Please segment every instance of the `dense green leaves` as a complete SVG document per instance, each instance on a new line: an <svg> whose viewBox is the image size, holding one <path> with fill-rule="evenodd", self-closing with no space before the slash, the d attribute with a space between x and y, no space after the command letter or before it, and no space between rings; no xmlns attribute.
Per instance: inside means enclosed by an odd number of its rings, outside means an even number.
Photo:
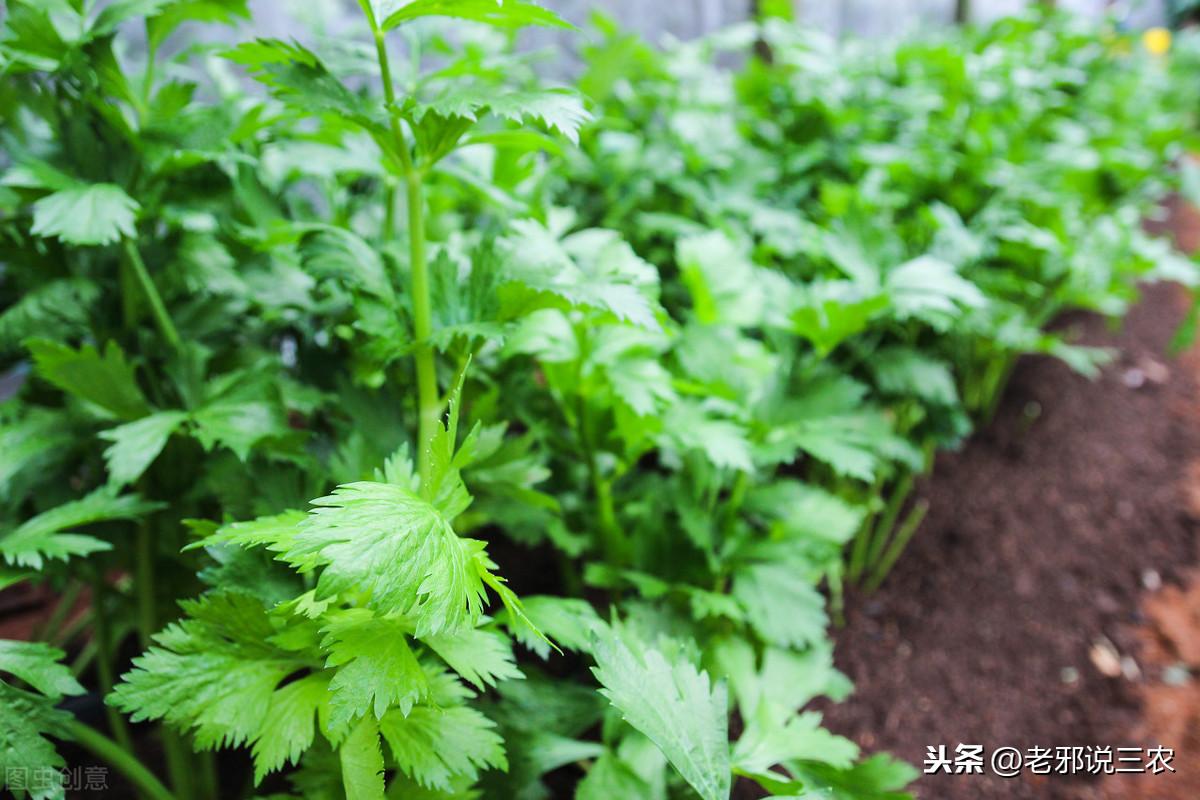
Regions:
<svg viewBox="0 0 1200 800"><path fill-rule="evenodd" d="M0 557L9 564L40 569L46 559L66 559L72 556L81 556L110 548L110 544L92 536L76 533L72 529L106 521L135 519L157 508L157 504L145 501L135 495L119 495L108 489L102 488L80 499L66 502L30 518L12 530L0 535Z"/></svg>
<svg viewBox="0 0 1200 800"><path fill-rule="evenodd" d="M523 676L515 664L511 644L507 637L497 631L481 628L474 628L422 638L423 643L429 647L465 680L482 690L502 680L519 679Z"/></svg>
<svg viewBox="0 0 1200 800"><path fill-rule="evenodd" d="M495 724L478 711L464 707L442 709L423 705L406 715L391 711L380 723L380 730L400 770L425 787L451 791L457 778L464 778L473 783L481 770L490 767L505 768L506 762L501 738L494 730Z"/></svg>
<svg viewBox="0 0 1200 800"><path fill-rule="evenodd" d="M363 593L369 606L384 613L400 613L416 620L418 635L458 630L477 621L485 598L484 577L488 570L482 542L458 537L440 509L403 485L364 482L340 487L333 495L313 501L316 507L289 542L282 556L297 566L324 564L317 588L322 595Z"/></svg>
<svg viewBox="0 0 1200 800"><path fill-rule="evenodd" d="M387 31L407 22L425 17L448 17L502 27L517 28L531 25L561 27L571 27L557 15L537 4L526 0L411 0L381 20L381 27Z"/></svg>
<svg viewBox="0 0 1200 800"><path fill-rule="evenodd" d="M135 236L135 221L140 205L118 186L111 184L95 184L87 186L63 189L46 196L35 204L32 232L37 235L57 238L68 244L85 246L113 244L122 237Z"/></svg>
<svg viewBox="0 0 1200 800"><path fill-rule="evenodd" d="M408 714L416 702L429 693L428 679L410 646L405 625L398 620L378 619L360 608L335 616L326 623L322 645L329 655L325 666L340 667L329 685L330 724L338 728L370 711L377 720L390 708L397 707L404 714Z"/></svg>
<svg viewBox="0 0 1200 800"><path fill-rule="evenodd" d="M9 0L0 45L7 168L0 182L0 452L0 588L25 579L92 593L91 617L63 629L89 687L104 684L135 633L153 641L108 697L112 736L123 737L117 712L177 729L139 752L165 751L179 795L203 766L187 749L248 748L259 783L278 770L296 797L541 798L575 780L577 798L728 798L736 774L779 796L899 800L914 771L824 731L810 701L845 698L851 685L833 666L825 599L874 574L886 544L903 544L905 497L933 454L987 418L1018 354L1046 352L1094 374L1102 358L1046 324L1068 308L1123 314L1141 278L1200 284L1196 266L1136 225L1166 183L1194 193L1195 168L1166 169L1193 138L1195 89L1185 61L1146 65L1064 20L1026 21L863 48L826 41L781 19L655 50L601 20L576 90L548 84L512 34L526 25L569 27L530 0L362 0L358 32L245 41L210 61L211 48L166 37L246 17L244 0L127 0L98 4ZM51 743L79 725L55 704L82 689L45 645L0 642L0 764L60 765ZM523 603L501 574L541 594Z"/></svg>
<svg viewBox="0 0 1200 800"><path fill-rule="evenodd" d="M329 699L329 677L322 674L312 674L285 685L273 694L266 719L252 748L255 766L255 779L260 782L268 773L275 771L290 763L296 763L300 757L313 743L317 716Z"/></svg>
<svg viewBox="0 0 1200 800"><path fill-rule="evenodd" d="M183 730L191 729L199 747L235 746L258 741L271 723L271 709L282 680L305 665L304 659L270 642L277 631L258 600L242 594L211 595L184 605L191 618L172 624L156 635L156 644L134 662L135 669L125 675L110 701L137 721L147 719L164 719ZM272 763L279 759L269 748L261 757Z"/></svg>
<svg viewBox="0 0 1200 800"><path fill-rule="evenodd" d="M319 56L298 43L269 39L259 39L239 45L226 53L226 57L245 68L258 80L267 85L275 96L295 108L332 115L353 121L372 133L381 134L384 129L384 114L380 104L371 102L352 90L332 72Z"/></svg>
<svg viewBox="0 0 1200 800"><path fill-rule="evenodd" d="M724 684L713 685L708 675L699 670L680 653L670 659L660 650L646 642L631 638L628 631L618 626L598 634L593 650L597 665L593 670L604 694L631 725L650 739L704 800L726 800L730 790L730 759L727 728L727 697Z"/></svg>
<svg viewBox="0 0 1200 800"><path fill-rule="evenodd" d="M148 404L137 383L133 365L128 362L124 353L115 342L109 341L102 354L93 345L86 345L78 350L50 340L34 339L27 344L39 376L66 392L122 419L137 419L149 411Z"/></svg>
<svg viewBox="0 0 1200 800"><path fill-rule="evenodd" d="M353 729L339 749L343 787L347 800L375 800L384 796L385 787L384 774L384 764L378 725L372 717L364 717Z"/></svg>
<svg viewBox="0 0 1200 800"><path fill-rule="evenodd" d="M66 666L57 662L63 653L43 643L0 640L0 672L8 673L25 682L38 692L52 698L83 693L83 689Z"/></svg>
<svg viewBox="0 0 1200 800"><path fill-rule="evenodd" d="M101 437L113 443L105 452L111 482L120 485L128 484L137 480L160 453L169 438L187 420L187 415L181 412L158 412L104 432Z"/></svg>
<svg viewBox="0 0 1200 800"><path fill-rule="evenodd" d="M64 797L62 769L64 762L46 736L71 738L66 725L71 715L54 707L64 695L80 695L86 691L72 675L68 667L58 662L63 653L42 643L0 640L0 777L0 784L19 796L26 790L36 800ZM12 685L5 676L12 676L32 687L31 691Z"/></svg>
<svg viewBox="0 0 1200 800"><path fill-rule="evenodd" d="M828 620L824 611L824 599L816 589L805 584L794 566L786 564L757 564L738 571L732 593L745 610L747 620L766 642L783 647L802 648L819 642L824 635ZM780 608L787 608L787 614L780 613Z"/></svg>
<svg viewBox="0 0 1200 800"><path fill-rule="evenodd" d="M627 245L612 231L584 230L561 239L557 232L533 220L513 222L512 232L505 242L512 277L529 289L560 297L570 303L606 311L618 318L646 328L657 328L652 295L658 281L653 269L629 250Z"/></svg>
<svg viewBox="0 0 1200 800"><path fill-rule="evenodd" d="M554 89L498 94L493 90L453 89L424 103L414 103L406 112L419 124L428 113L445 118L461 118L475 122L485 112L515 122L536 121L578 144L579 127L591 118L578 94L569 89Z"/></svg>

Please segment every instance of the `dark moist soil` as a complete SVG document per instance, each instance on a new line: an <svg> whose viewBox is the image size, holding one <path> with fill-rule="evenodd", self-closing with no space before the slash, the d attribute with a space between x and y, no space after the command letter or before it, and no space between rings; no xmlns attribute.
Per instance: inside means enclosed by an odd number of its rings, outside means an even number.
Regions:
<svg viewBox="0 0 1200 800"><path fill-rule="evenodd" d="M1194 800L1200 797L1200 771L1195 765L1200 762L1200 683L1194 679L1200 669L1200 572L1193 572L1187 588L1171 586L1149 596L1145 604L1147 624L1139 629L1140 667L1146 676L1139 687L1142 710L1141 719L1127 738L1131 743L1156 740L1169 744L1176 750L1174 764L1179 771L1168 780L1140 775L1117 775L1106 778L1099 788L1089 787L1089 793L1080 793L1079 798L1089 800Z"/></svg>
<svg viewBox="0 0 1200 800"><path fill-rule="evenodd" d="M871 597L851 599L845 628L835 632L838 663L859 688L845 704L825 707L827 724L869 751L887 750L921 767L929 745L983 744L989 753L998 747L1162 746L1186 749L1187 713L1178 702L1148 697L1148 688L1174 656L1148 653L1154 618L1143 610L1143 595L1164 586L1200 604L1200 598L1169 587L1188 585L1197 556L1197 516L1188 510L1186 478L1200 454L1200 411L1195 360L1169 358L1166 348L1186 310L1186 298L1177 286L1151 286L1119 331L1097 316L1079 315L1064 320L1063 328L1080 343L1117 348L1119 355L1095 382L1053 360L1033 357L1019 363L994 422L957 452L939 456L933 475L918 490L932 508L919 534L881 590ZM1091 780L1032 775L1008 780L989 775L923 776L914 789L921 800L1148 798L1196 800L1200 762L1176 761L1182 775L1138 776L1115 790Z"/></svg>

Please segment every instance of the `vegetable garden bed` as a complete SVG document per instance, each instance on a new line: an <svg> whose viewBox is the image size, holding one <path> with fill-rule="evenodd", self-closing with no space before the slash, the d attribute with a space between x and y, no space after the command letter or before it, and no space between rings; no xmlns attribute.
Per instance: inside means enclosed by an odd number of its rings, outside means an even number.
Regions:
<svg viewBox="0 0 1200 800"><path fill-rule="evenodd" d="M1099 318L1069 320L1089 343L1117 347L1122 355L1092 383L1049 361L1031 362L1019 367L994 424L974 438L962 452L943 457L922 492L934 509L918 540L879 594L852 604L847 627L836 634L838 661L859 689L848 702L827 709L828 724L868 748L884 748L920 764L929 745L975 743L988 747L1163 746L1179 748L1179 776L1136 776L1141 782L1121 784L1121 797L1192 798L1196 785L1187 762L1187 739L1160 718L1154 728L1141 725L1140 690L1162 679L1162 663L1147 662L1139 637L1143 595L1191 580L1197 557L1197 519L1186 498L1186 478L1200 454L1196 364L1164 357L1167 345L1187 306L1179 289L1164 287L1150 292L1115 335ZM943 800L1095 797L1099 778L1082 778L1083 786L1056 776L1011 778L937 775L918 783L920 796ZM1134 659L1114 668L1109 652ZM1185 720L1191 712L1183 702L1174 709Z"/></svg>
<svg viewBox="0 0 1200 800"><path fill-rule="evenodd" d="M923 585L961 590L995 612L1006 596L1004 563L1023 563L1013 591L1079 612L1081 586L1063 588L1062 555L1048 548L1036 570L1020 545L1047 547L1058 503L1081 519L1076 489L1100 490L1114 510L1084 563L1141 565L1126 524L1163 519L1176 507L1144 497L1120 504L1116 491L1159 479L1164 459L1188 441L1148 404L1114 407L1111 441L1089 430L1088 397L1106 398L1109 353L1054 325L1085 310L1119 320L1149 281L1200 283L1200 268L1139 225L1167 190L1200 195L1200 168L1179 158L1198 140L1200 40L1152 41L1037 14L883 47L826 41L778 16L787 4L765 4L763 20L690 43L654 49L600 17L576 87L549 85L514 33L527 26L565 26L552 12L526 0L359 0L358 37L254 39L251 27L234 47L197 44L196 25L239 22L249 16L244 0L8 0L0 34L0 587L16 605L52 596L32 620L5 620L15 638L0 641L0 774L12 792L55 799L84 779L83 759L97 759L114 796L183 800L780 797L899 800L918 772L877 749L908 705L883 716L862 747L823 724L820 699L843 700L852 690L834 664L829 624L850 608L841 658L858 674L871 619L900 593L917 605L931 598ZM923 473L1001 409L996 438L1056 466L1062 483L1036 473L991 475L985 444L963 454L964 475L923 497ZM961 607L910 658L965 662L980 656ZM1081 640L1034 627L1008 633L991 626L986 640L1038 659L1037 642L1056 648L1055 662L1075 657ZM1042 400L999 405L1021 356L1040 354L1102 379L1099 386L1056 376L1045 398L1034 371L1018 369L1013 397ZM1153 395L1164 367L1140 360L1122 378ZM888 578L932 513L932 532L889 586ZM1000 538L987 515L1032 526L1023 539ZM1018 699L1005 671L992 687L1011 715ZM1128 598L1128 574L1106 593L1110 615ZM1176 530L1161 532L1166 556L1184 560ZM943 573L929 555L962 535ZM949 690L967 692L962 673L945 673ZM887 680L865 673L866 699ZM1041 730L1001 726L1000 733L1032 736Z"/></svg>
<svg viewBox="0 0 1200 800"><path fill-rule="evenodd" d="M1122 742L1177 748L1178 776L1085 776L1080 780L927 777L920 796L943 798L1062 798L1066 800L1191 800L1200 790L1200 772L1186 766L1199 750L1200 685L1185 676L1200 666L1200 574L1194 568L1200 556L1200 357L1194 349L1171 359L1168 346L1187 310L1187 296L1179 287L1163 286L1150 291L1117 332L1098 317L1077 317L1061 322L1092 344L1117 348L1121 356L1093 383L1052 362L1031 360L1019 367L994 423L971 440L963 452L944 456L921 493L938 509L884 591L856 603L836 637L839 661L860 688L853 700L827 709L830 726L870 748L883 747L920 762L928 744L970 742L1027 748ZM1156 227L1170 232L1182 252L1200 252L1200 211L1173 197Z"/></svg>

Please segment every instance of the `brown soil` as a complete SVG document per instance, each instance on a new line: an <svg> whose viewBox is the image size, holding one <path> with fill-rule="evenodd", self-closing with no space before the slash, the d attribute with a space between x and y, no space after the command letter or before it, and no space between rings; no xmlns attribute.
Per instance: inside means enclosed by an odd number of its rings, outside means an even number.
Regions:
<svg viewBox="0 0 1200 800"><path fill-rule="evenodd" d="M1008 780L991 775L925 776L914 789L921 800L1196 800L1200 795L1200 688L1189 668L1200 668L1200 591L1188 566L1196 563L1200 494L1200 357L1171 360L1166 347L1186 309L1186 297L1174 286L1151 286L1119 332L1097 317L1079 316L1064 323L1079 342L1116 348L1120 355L1093 383L1051 359L1029 359L1020 363L994 423L959 451L939 457L933 475L919 490L933 505L923 529L880 592L851 602L846 627L836 634L839 665L859 688L849 702L825 708L829 725L871 751L888 750L920 767L930 745L984 744L985 749L1077 746L1174 747L1176 774L1118 776L1105 780L1029 775Z"/></svg>
<svg viewBox="0 0 1200 800"><path fill-rule="evenodd" d="M1200 683L1193 679L1200 669L1200 571L1189 575L1190 588L1169 587L1148 598L1145 605L1148 621L1139 631L1143 666L1147 678L1141 688L1142 718L1132 731L1129 741L1169 741L1176 750L1175 765L1179 771L1168 780L1140 776L1113 776L1085 798L1089 800L1193 800L1200 797L1200 726Z"/></svg>

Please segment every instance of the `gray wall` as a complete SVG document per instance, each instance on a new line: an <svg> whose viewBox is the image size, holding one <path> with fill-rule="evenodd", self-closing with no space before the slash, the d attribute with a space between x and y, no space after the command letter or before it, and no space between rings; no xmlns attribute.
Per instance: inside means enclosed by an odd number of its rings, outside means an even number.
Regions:
<svg viewBox="0 0 1200 800"><path fill-rule="evenodd" d="M585 26L590 12L597 8L620 21L623 26L640 32L655 41L666 34L687 39L746 19L751 0L541 0L542 3L578 25ZM850 34L873 38L897 36L919 27L952 23L955 0L794 0L800 21L835 35ZM345 26L348 13L359 14L354 0L306 0L286 3L279 0L252 0L256 23L255 35L273 36L286 35L305 29L295 19L304 18L323 32L336 34ZM1100 17L1111 7L1134 28L1164 23L1166 0L1058 0L1060 6L1091 17ZM1031 0L971 0L974 18L982 22L1021 11Z"/></svg>
<svg viewBox="0 0 1200 800"><path fill-rule="evenodd" d="M577 24L585 22L590 9L601 8L630 27L654 38L665 32L685 39L746 18L750 0L560 0L541 0L544 4ZM896 36L923 26L952 23L955 0L793 0L800 21L835 35L850 34L872 38ZM1164 22L1166 0L1058 0L1060 6L1084 15L1099 18L1111 7L1137 28ZM971 0L972 16L980 22L1019 12L1028 5L1029 0Z"/></svg>

